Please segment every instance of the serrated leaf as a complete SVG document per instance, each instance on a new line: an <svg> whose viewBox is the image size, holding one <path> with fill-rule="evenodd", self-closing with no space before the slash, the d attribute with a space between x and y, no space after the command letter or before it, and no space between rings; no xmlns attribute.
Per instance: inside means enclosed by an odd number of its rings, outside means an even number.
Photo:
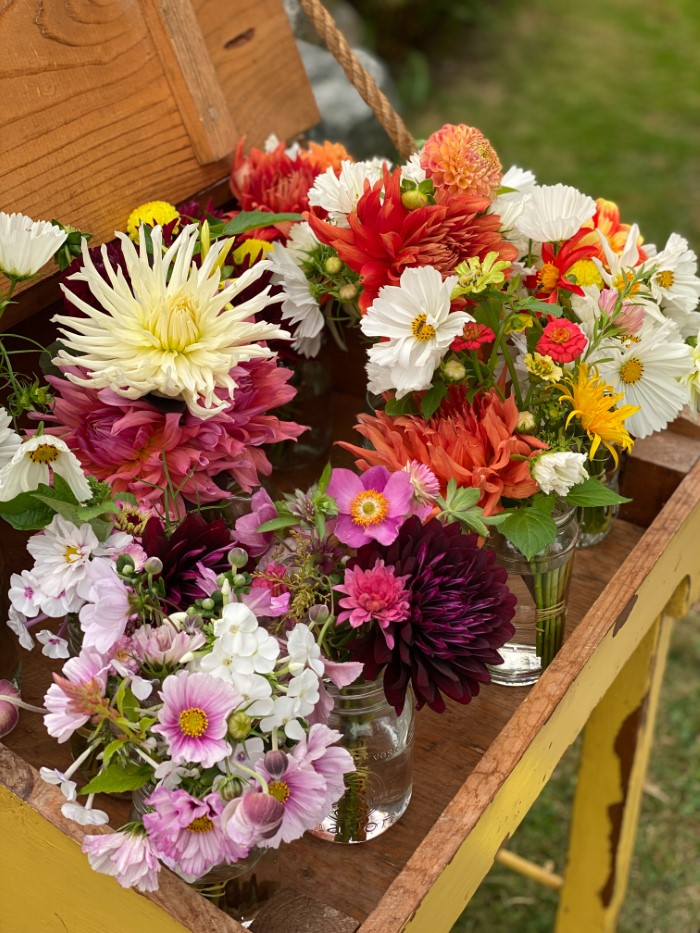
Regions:
<svg viewBox="0 0 700 933"><path fill-rule="evenodd" d="M268 227L283 222L297 222L303 219L302 215L295 213L274 213L262 211L253 211L249 212L242 212L225 224L221 229L216 231L216 238L238 235L253 229Z"/></svg>
<svg viewBox="0 0 700 933"><path fill-rule="evenodd" d="M386 414L392 417L416 413L416 409L412 395L408 394L400 399L395 398L387 400L385 407Z"/></svg>
<svg viewBox="0 0 700 933"><path fill-rule="evenodd" d="M507 517L501 524L499 529L502 535L522 553L526 559L530 560L555 540L557 533L557 527L555 521L546 512L530 507L516 509L509 513Z"/></svg>
<svg viewBox="0 0 700 933"><path fill-rule="evenodd" d="M621 495L602 483L595 477L590 477L586 480L572 487L564 498L571 504L578 507L589 507L620 504L632 501Z"/></svg>
<svg viewBox="0 0 700 933"><path fill-rule="evenodd" d="M152 769L144 764L138 764L134 762L127 761L122 763L113 763L104 768L79 791L81 795L96 793L113 793L137 790L149 782L152 778Z"/></svg>
<svg viewBox="0 0 700 933"><path fill-rule="evenodd" d="M540 492L531 498L531 507L544 514L551 515L556 504L557 498L554 494L547 494Z"/></svg>
<svg viewBox="0 0 700 933"><path fill-rule="evenodd" d="M427 422L437 410L447 393L447 387L443 382L438 382L426 392L421 401L420 406L421 415Z"/></svg>

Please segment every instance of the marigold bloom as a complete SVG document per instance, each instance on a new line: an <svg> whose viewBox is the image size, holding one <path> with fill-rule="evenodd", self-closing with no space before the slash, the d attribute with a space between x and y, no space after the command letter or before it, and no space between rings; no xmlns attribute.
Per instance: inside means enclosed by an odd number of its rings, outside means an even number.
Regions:
<svg viewBox="0 0 700 933"><path fill-rule="evenodd" d="M501 184L502 166L495 151L487 139L478 129L463 124L459 125L447 124L428 138L420 154L420 163L434 183L437 192L446 197L470 195L493 198Z"/></svg>
<svg viewBox="0 0 700 933"><path fill-rule="evenodd" d="M622 422L640 409L636 406L626 405L616 408L617 402L624 398L623 394L614 393L611 387L600 377L595 369L589 370L587 364L581 363L575 373L566 380L570 388L560 396L560 400L568 402L573 407L566 421L567 427L574 418L578 419L592 442L590 454L592 460L601 442L607 448L617 465L619 459L616 448L626 451L631 450L634 441Z"/></svg>
<svg viewBox="0 0 700 933"><path fill-rule="evenodd" d="M180 219L180 214L174 205L163 201L153 201L141 205L135 208L128 217L126 228L131 240L138 242L140 226L145 225L163 227L172 222Z"/></svg>
<svg viewBox="0 0 700 933"><path fill-rule="evenodd" d="M548 446L535 437L515 433L519 413L513 397L503 401L495 390L479 395L469 404L461 388L453 387L438 411L427 424L421 417L407 415L393 418L380 411L375 416L360 415L356 430L372 444L373 449L369 450L347 443L340 445L355 455L357 467L364 470L380 464L391 470L403 469L409 461L417 461L429 467L438 479L444 495L449 480L453 477L460 486L479 488L481 492L479 504L488 516L501 511L501 497L520 499L529 497L539 490L530 474L529 459Z"/></svg>

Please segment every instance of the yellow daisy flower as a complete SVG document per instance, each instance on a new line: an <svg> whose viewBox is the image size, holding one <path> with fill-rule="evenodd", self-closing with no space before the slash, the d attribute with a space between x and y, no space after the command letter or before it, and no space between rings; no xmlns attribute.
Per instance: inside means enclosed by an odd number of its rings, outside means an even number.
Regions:
<svg viewBox="0 0 700 933"><path fill-rule="evenodd" d="M601 442L608 450L617 466L618 461L617 448L630 451L633 445L633 440L623 423L629 417L639 411L639 407L627 404L617 408L617 403L624 397L622 393L618 394L600 377L595 369L589 370L588 365L581 363L575 374L571 374L565 381L571 389L560 396L560 401L567 401L573 407L566 421L567 427L574 418L578 419L592 443L589 457L593 459Z"/></svg>

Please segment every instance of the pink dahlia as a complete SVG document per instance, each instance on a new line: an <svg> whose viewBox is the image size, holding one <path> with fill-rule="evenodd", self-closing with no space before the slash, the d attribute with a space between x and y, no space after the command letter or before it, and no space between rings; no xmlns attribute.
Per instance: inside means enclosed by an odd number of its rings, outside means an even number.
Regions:
<svg viewBox="0 0 700 933"><path fill-rule="evenodd" d="M500 185L502 177L502 168L499 158L488 140L478 129L465 125L447 124L427 139L420 154L420 163L434 183L438 199L442 196L446 198L462 195L478 196L493 199Z"/></svg>
<svg viewBox="0 0 700 933"><path fill-rule="evenodd" d="M59 743L67 741L74 731L81 727L102 708L106 706L105 697L107 677L107 669L101 655L92 648L82 649L78 656L68 660L63 668L62 675L53 674L54 683L49 688L43 701L47 712L44 718L45 726L50 735L56 737Z"/></svg>
<svg viewBox="0 0 700 933"><path fill-rule="evenodd" d="M221 815L225 806L218 793L207 794L203 799L195 798L182 789L171 790L159 786L145 802L153 810L144 814L143 822L153 849L165 864L188 882L197 880L218 864L232 864L248 855L248 847L237 844L223 833L221 826Z"/></svg>
<svg viewBox="0 0 700 933"><path fill-rule="evenodd" d="M376 466L359 475L347 469L334 469L328 487L328 495L335 498L339 511L334 533L340 541L352 547L358 547L373 540L388 544L394 540L403 521L412 513L413 487L407 473L401 470L391 473L385 466Z"/></svg>
<svg viewBox="0 0 700 933"><path fill-rule="evenodd" d="M91 867L96 871L113 876L123 888L133 887L142 892L157 890L160 864L147 836L141 830L133 830L102 835L86 835L83 840L82 851L87 854Z"/></svg>
<svg viewBox="0 0 700 933"><path fill-rule="evenodd" d="M232 495L222 487L229 475L247 492L259 485L259 474L269 475L272 468L263 446L295 438L305 429L293 422L285 422L269 412L292 399L296 390L287 383L292 371L277 366L276 360L248 361L234 368L230 374L238 386L226 409L203 422L175 403L144 398L136 400L123 399L108 389L97 391L78 386L62 378L48 377L56 396L47 432L62 438L77 457L86 472L110 483L115 492L128 491L135 495L142 506L151 509L161 504L165 487L179 490L175 501L182 512L184 501L199 503L217 502Z"/></svg>
<svg viewBox="0 0 700 933"><path fill-rule="evenodd" d="M339 605L345 610L337 615L337 625L347 621L354 629L375 619L382 628L387 628L391 623L403 621L410 613L410 595L405 585L408 576L397 577L392 567L386 568L383 560L378 560L371 568L364 570L360 567L346 568L343 584L333 587L336 591L346 594L345 598L340 600Z"/></svg>
<svg viewBox="0 0 700 933"><path fill-rule="evenodd" d="M227 738L227 717L243 700L234 687L222 680L203 673L192 673L181 671L166 678L160 695L164 703L158 714L158 725L153 726L153 731L162 734L167 743L169 755L175 763L199 763L206 767L211 767L229 755L231 750Z"/></svg>

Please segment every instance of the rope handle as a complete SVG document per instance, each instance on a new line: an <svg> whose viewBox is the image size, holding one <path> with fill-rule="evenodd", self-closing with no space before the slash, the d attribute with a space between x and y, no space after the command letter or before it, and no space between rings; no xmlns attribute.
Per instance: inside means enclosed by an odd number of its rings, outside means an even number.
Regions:
<svg viewBox="0 0 700 933"><path fill-rule="evenodd" d="M349 81L372 110L401 156L406 160L417 148L415 142L402 119L353 51L334 20L319 0L298 0L301 6L323 42L342 68Z"/></svg>

